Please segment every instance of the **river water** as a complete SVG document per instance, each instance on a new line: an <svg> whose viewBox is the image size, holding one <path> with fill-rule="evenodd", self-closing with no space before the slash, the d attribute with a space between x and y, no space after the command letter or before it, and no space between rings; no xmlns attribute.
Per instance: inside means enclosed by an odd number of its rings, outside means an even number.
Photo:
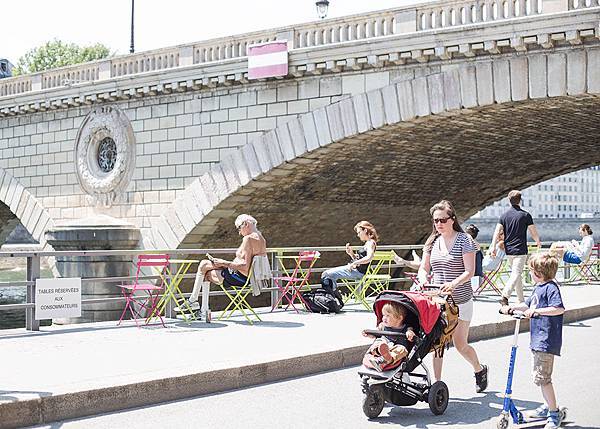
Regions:
<svg viewBox="0 0 600 429"><path fill-rule="evenodd" d="M21 328L25 327L25 310L6 310L0 312L0 329ZM26 299L26 286L20 286L18 287L4 287L0 288L0 304L12 304L25 303ZM0 270L0 282L21 281L25 281L26 277L25 270L20 268L5 270ZM42 277L51 277L51 273L48 269L46 272L42 272ZM42 325L49 325L52 321L42 321Z"/></svg>

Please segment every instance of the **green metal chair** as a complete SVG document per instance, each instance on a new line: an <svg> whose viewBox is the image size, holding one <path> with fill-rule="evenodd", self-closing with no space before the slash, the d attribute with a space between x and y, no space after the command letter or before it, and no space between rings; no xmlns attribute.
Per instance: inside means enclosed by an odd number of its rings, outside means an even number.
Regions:
<svg viewBox="0 0 600 429"><path fill-rule="evenodd" d="M348 288L348 293L345 297L344 303L346 304L352 300L356 303L361 303L367 310L371 310L371 305L366 299L376 295L380 292L388 288L389 282L391 279L391 266L394 261L394 253L391 251L376 251L363 277L357 281L349 279L340 279L344 285Z"/></svg>

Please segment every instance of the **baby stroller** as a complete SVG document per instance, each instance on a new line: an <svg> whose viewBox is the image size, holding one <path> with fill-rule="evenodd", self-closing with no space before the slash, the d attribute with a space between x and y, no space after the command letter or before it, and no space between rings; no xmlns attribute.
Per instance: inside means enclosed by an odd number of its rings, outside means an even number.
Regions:
<svg viewBox="0 0 600 429"><path fill-rule="evenodd" d="M403 306L407 311L405 322L412 327L417 334L414 340L414 345L408 355L398 367L381 372L362 366L359 372L362 380L363 400L363 411L368 418L376 418L381 412L386 402L401 406L415 405L418 401L427 402L433 414L440 415L446 410L449 398L448 386L440 380L432 384L429 371L422 361L431 350L441 356L457 324L458 311L451 298L437 303L429 296L421 292L387 290L380 293L373 304L374 311L377 317L377 325L382 321L382 308L386 302L394 302ZM378 337L392 335L384 331L366 330L368 334Z"/></svg>

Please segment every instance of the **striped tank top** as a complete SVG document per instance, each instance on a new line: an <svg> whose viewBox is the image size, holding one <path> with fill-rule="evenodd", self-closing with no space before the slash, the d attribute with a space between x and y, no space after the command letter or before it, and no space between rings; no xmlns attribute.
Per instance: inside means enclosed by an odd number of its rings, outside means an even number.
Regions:
<svg viewBox="0 0 600 429"><path fill-rule="evenodd" d="M472 253L476 251L476 246L471 236L463 232L459 232L451 248L447 254L441 250L440 242L443 240L441 236L437 237L433 244L430 254L430 262L433 273L433 284L437 285L452 281L464 273L465 269L463 258L464 253ZM470 280L462 284L456 286L453 291L452 296L456 304L462 304L467 302L472 299L473 293Z"/></svg>

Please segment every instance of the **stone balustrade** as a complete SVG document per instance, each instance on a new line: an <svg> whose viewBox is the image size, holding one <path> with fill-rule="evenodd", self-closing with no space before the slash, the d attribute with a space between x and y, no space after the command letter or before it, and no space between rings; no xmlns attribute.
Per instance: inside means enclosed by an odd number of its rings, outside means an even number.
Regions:
<svg viewBox="0 0 600 429"><path fill-rule="evenodd" d="M0 80L0 99L25 93L75 85L84 82L89 82L189 66L207 64L245 58L248 45L276 40L288 40L291 51L295 50L358 41L364 39L381 39L390 36L455 28L471 24L483 24L536 15L597 7L600 0L446 0L424 4L391 9L308 23L294 26L255 32L127 55ZM244 81L245 73L238 70L231 77L225 76L214 79L204 79L204 84L223 83L231 80Z"/></svg>
<svg viewBox="0 0 600 429"><path fill-rule="evenodd" d="M471 0L461 2L453 1L449 1L427 5L417 8L417 20L418 30L425 30L478 23L536 15L542 13L542 0Z"/></svg>

